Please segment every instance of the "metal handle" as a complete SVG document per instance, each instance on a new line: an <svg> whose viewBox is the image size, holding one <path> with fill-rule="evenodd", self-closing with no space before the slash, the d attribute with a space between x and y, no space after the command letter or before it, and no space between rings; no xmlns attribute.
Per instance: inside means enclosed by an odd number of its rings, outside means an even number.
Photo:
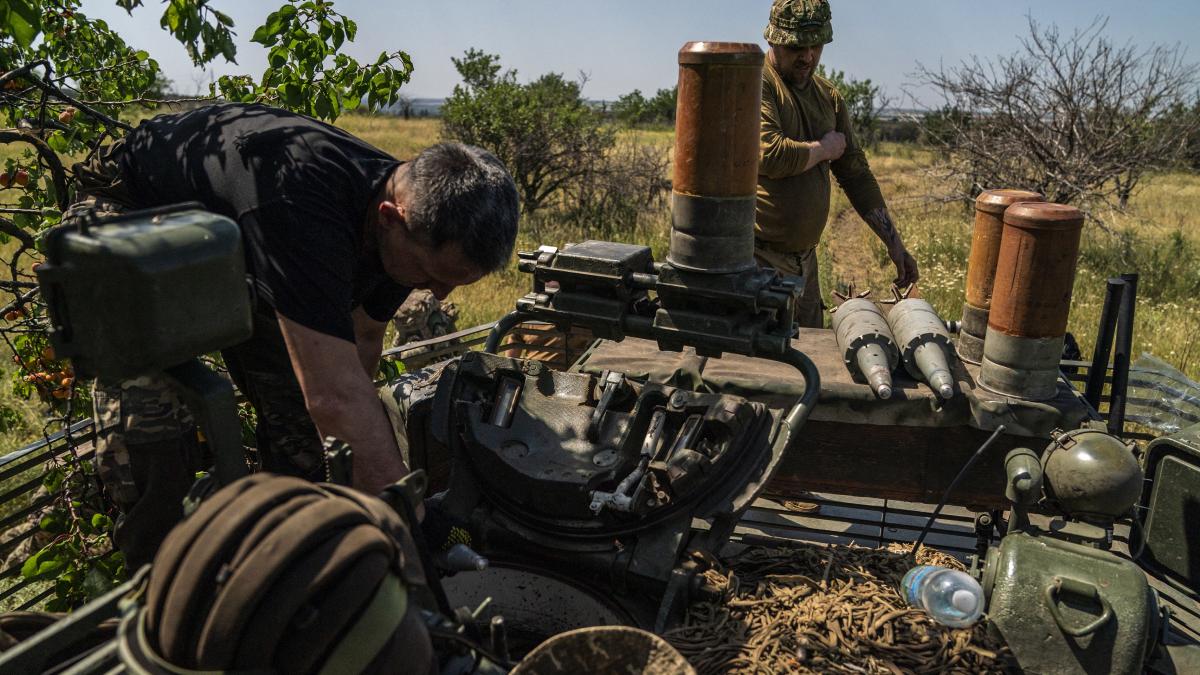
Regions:
<svg viewBox="0 0 1200 675"><path fill-rule="evenodd" d="M1055 577L1050 585L1046 588L1045 597L1052 616L1060 629L1068 635L1075 637L1083 637L1096 632L1111 620L1113 616L1113 611L1111 605L1094 585L1069 578ZM1093 621L1080 627L1068 627L1058 606L1059 594L1069 594L1085 600L1089 600L1099 604L1102 609L1101 615Z"/></svg>

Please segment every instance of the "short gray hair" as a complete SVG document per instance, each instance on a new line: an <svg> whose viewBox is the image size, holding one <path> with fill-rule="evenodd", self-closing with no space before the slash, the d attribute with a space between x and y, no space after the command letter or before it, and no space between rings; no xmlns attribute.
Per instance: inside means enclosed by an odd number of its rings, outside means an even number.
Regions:
<svg viewBox="0 0 1200 675"><path fill-rule="evenodd" d="M424 150L409 164L406 178L408 195L406 218L409 228L423 235L436 247L455 240L461 245L466 258L485 272L496 271L508 262L516 239L518 215L518 197L514 182L502 162L490 152L474 146L449 142L435 145Z"/></svg>

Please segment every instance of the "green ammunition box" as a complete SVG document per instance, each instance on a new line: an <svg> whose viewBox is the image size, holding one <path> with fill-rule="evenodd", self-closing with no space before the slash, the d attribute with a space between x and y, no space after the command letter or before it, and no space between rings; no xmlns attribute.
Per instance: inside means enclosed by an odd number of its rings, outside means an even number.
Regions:
<svg viewBox="0 0 1200 675"><path fill-rule="evenodd" d="M1106 551L1025 532L1012 532L988 552L982 585L988 598L987 615L994 628L1002 635L1026 673L1141 673L1148 649L1158 630L1158 601L1143 572L1136 564Z"/></svg>
<svg viewBox="0 0 1200 675"><path fill-rule="evenodd" d="M61 226L46 236L47 262L36 271L51 323L50 339L58 355L71 359L80 377L128 378L169 368L196 356L248 340L252 331L250 299L246 279L240 230L234 222L217 214L190 209L135 212L88 227Z"/></svg>

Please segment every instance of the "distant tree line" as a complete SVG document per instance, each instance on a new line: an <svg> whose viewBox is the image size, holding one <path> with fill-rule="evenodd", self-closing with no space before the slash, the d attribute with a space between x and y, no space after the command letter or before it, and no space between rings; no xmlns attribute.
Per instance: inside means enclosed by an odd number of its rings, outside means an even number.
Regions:
<svg viewBox="0 0 1200 675"><path fill-rule="evenodd" d="M677 102L677 86L669 89L659 89L654 96L648 99L637 89L620 97L611 106L611 114L619 122L629 127L657 125L673 125L675 121Z"/></svg>

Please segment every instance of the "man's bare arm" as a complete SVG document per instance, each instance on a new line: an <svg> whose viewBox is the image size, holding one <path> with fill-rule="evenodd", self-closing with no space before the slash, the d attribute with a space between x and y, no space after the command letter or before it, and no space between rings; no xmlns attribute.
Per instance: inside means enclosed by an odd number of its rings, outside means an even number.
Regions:
<svg viewBox="0 0 1200 675"><path fill-rule="evenodd" d="M897 286L904 287L916 282L920 276L915 259L909 254L902 241L899 233L886 208L877 208L864 215L864 220L885 245L889 256L897 268L897 277L893 280Z"/></svg>
<svg viewBox="0 0 1200 675"><path fill-rule="evenodd" d="M353 323L358 354L360 360L368 377L373 379L377 373L382 352L383 337L386 331L387 323L377 321L370 317L361 306L354 309L351 315Z"/></svg>
<svg viewBox="0 0 1200 675"><path fill-rule="evenodd" d="M347 367L362 360L354 343L317 332L279 315L279 322L293 367L300 384L308 411L322 437L333 436L347 442L353 449L353 479L355 488L373 494L407 474L408 470L397 447L389 420L371 380L361 368Z"/></svg>

